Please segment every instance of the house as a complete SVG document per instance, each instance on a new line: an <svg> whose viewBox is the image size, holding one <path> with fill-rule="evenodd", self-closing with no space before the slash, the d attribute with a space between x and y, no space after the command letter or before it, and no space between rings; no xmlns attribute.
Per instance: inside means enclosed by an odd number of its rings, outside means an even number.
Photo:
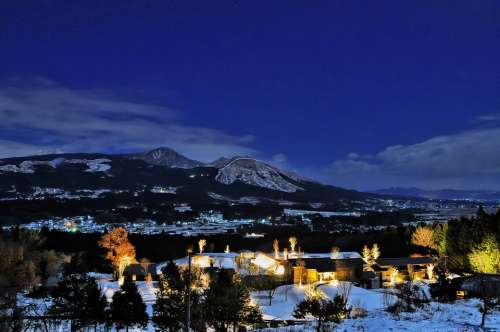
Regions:
<svg viewBox="0 0 500 332"><path fill-rule="evenodd" d="M490 274L479 274L473 276L465 277L461 277L453 279L454 284L456 284L457 288L457 296L463 297L474 296L480 296L485 293L491 296L495 297L500 298L500 275Z"/></svg>
<svg viewBox="0 0 500 332"><path fill-rule="evenodd" d="M334 259L330 253L317 253L293 255L288 259L289 267L291 271L291 280L295 283L307 283L322 282L334 280L345 281L357 281L361 276L363 269L363 261L360 255L355 252L340 252Z"/></svg>
<svg viewBox="0 0 500 332"><path fill-rule="evenodd" d="M155 280L157 279L157 268L155 263L134 263L127 266L124 271L124 277L129 278L134 281L144 281L148 279Z"/></svg>
<svg viewBox="0 0 500 332"><path fill-rule="evenodd" d="M428 268L434 265L437 261L432 257L399 257L397 258L380 258L376 260L376 264L373 268L380 276L382 282L393 282L395 277L399 280L418 279L425 279ZM397 275L392 275L396 272L395 269L397 269Z"/></svg>

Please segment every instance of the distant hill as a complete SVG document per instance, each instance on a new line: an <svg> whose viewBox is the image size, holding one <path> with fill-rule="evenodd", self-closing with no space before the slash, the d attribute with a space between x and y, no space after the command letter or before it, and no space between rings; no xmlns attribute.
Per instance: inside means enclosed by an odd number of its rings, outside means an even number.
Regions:
<svg viewBox="0 0 500 332"><path fill-rule="evenodd" d="M0 197L17 193L31 193L34 187L49 188L59 188L70 191L107 189L112 190L148 190L156 186L175 188L175 194L178 200L193 201L212 201L216 200L256 202L263 201L286 205L290 202L311 203L331 203L347 205L351 202L359 202L378 198L378 195L356 191L318 183L250 157L236 157L218 160L210 164L205 164L188 158L171 149L163 147L142 153L125 155L80 153L42 155L4 159L0 159Z"/></svg>
<svg viewBox="0 0 500 332"><path fill-rule="evenodd" d="M407 197L448 200L462 200L485 201L489 201L496 202L500 201L500 191L462 190L445 189L439 190L426 190L413 187L409 188L393 187L384 189L372 191L374 193L384 195L390 195Z"/></svg>

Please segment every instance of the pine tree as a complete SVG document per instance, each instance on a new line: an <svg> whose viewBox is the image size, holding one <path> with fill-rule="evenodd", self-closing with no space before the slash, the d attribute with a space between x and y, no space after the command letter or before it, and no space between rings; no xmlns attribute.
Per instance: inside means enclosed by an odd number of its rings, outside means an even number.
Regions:
<svg viewBox="0 0 500 332"><path fill-rule="evenodd" d="M332 300L329 300L318 297L312 297L304 299L302 302L298 303L293 312L293 316L298 319L303 319L309 317L313 317L317 319L317 332L322 331L323 325L326 323L339 323L346 317L347 313L342 296L338 295Z"/></svg>
<svg viewBox="0 0 500 332"><path fill-rule="evenodd" d="M186 315L185 286L181 278L181 274L177 266L171 260L162 270L162 274L160 278L156 302L153 306L153 317L152 319L156 326L162 330L175 331L183 329L185 326Z"/></svg>
<svg viewBox="0 0 500 332"><path fill-rule="evenodd" d="M70 327L71 331L76 331L81 328L86 326L93 325L104 322L106 318L106 307L107 303L105 298L102 294L94 278L91 278L84 274L67 274L64 278L58 285L53 294L53 304L49 311L53 315L61 319L70 321Z"/></svg>
<svg viewBox="0 0 500 332"><path fill-rule="evenodd" d="M82 326L90 326L104 323L107 317L106 312L107 302L106 298L102 293L94 277L89 277L86 284L84 289L85 297L84 305L81 311L82 321Z"/></svg>
<svg viewBox="0 0 500 332"><path fill-rule="evenodd" d="M146 311L146 307L138 290L134 282L128 279L127 278L119 291L115 292L112 298L111 309L111 321L114 323L117 330L125 328L127 332L130 327L146 328L149 318Z"/></svg>
<svg viewBox="0 0 500 332"><path fill-rule="evenodd" d="M205 301L204 305L206 321L210 327L219 332L226 332L230 327L235 328L243 324L256 324L262 322L262 315L259 308L251 304L249 290L239 281L234 279L230 272L223 270L218 273L214 281L213 279L205 293Z"/></svg>

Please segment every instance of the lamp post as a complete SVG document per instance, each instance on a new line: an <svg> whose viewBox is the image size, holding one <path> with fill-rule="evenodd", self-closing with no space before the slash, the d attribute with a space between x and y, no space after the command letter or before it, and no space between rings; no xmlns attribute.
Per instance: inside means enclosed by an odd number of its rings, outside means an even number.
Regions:
<svg viewBox="0 0 500 332"><path fill-rule="evenodd" d="M186 319L186 331L188 332L190 331L191 317L191 259L192 249L188 248L187 252L188 254L188 268L187 289L187 300Z"/></svg>

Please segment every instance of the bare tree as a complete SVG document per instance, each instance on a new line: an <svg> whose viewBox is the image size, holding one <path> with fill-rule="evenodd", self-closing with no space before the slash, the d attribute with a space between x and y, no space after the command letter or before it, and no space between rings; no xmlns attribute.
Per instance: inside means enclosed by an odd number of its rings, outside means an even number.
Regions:
<svg viewBox="0 0 500 332"><path fill-rule="evenodd" d="M346 311L348 311L347 306L349 298L352 288L352 283L344 281L340 281L342 282L339 282L339 292L343 302L345 312Z"/></svg>
<svg viewBox="0 0 500 332"><path fill-rule="evenodd" d="M481 315L481 326L484 327L485 320L487 315L495 310L500 309L500 299L493 295L495 291L494 286L492 288L486 281L484 275L480 276L479 289L479 297L482 303L479 308Z"/></svg>
<svg viewBox="0 0 500 332"><path fill-rule="evenodd" d="M274 239L273 243L273 247L274 253L275 258L278 258L279 256L279 243L278 239Z"/></svg>
<svg viewBox="0 0 500 332"><path fill-rule="evenodd" d="M430 227L424 226L420 226L415 229L415 230L412 235L411 242L415 245L431 249L435 249L438 247L437 246L434 239L434 232Z"/></svg>
<svg viewBox="0 0 500 332"><path fill-rule="evenodd" d="M205 239L201 239L198 241L199 253L202 254L207 243Z"/></svg>
<svg viewBox="0 0 500 332"><path fill-rule="evenodd" d="M118 279L121 279L124 271L127 266L136 261L135 256L135 248L128 239L128 232L122 227L117 227L102 236L101 240L98 242L100 246L108 250L106 257L114 265Z"/></svg>
<svg viewBox="0 0 500 332"><path fill-rule="evenodd" d="M377 243L374 243L371 249L371 256L374 262L379 258L381 254L380 249Z"/></svg>
<svg viewBox="0 0 500 332"><path fill-rule="evenodd" d="M367 264L370 264L371 258L371 251L367 245L364 245L362 249L362 252L363 258Z"/></svg>
<svg viewBox="0 0 500 332"><path fill-rule="evenodd" d="M335 246L333 246L331 250L331 259L338 259L339 255L339 251L340 251L339 247Z"/></svg>
<svg viewBox="0 0 500 332"><path fill-rule="evenodd" d="M291 252L295 252L295 248L298 242L297 238L294 236L293 236L289 238L289 240Z"/></svg>

